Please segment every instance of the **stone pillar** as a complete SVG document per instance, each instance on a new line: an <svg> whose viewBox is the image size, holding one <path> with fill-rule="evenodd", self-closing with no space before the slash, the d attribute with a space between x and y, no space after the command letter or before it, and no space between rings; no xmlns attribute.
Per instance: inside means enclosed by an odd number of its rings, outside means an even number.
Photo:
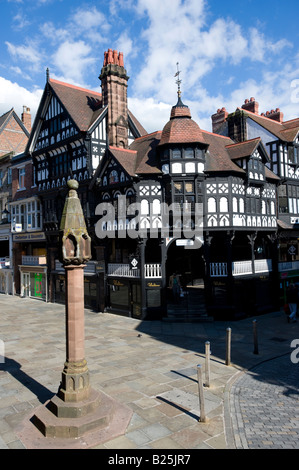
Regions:
<svg viewBox="0 0 299 470"><path fill-rule="evenodd" d="M62 374L62 381L57 395L65 401L76 402L88 398L90 390L89 379L89 374L85 357L84 332L84 265L78 266L65 266L66 276L66 360Z"/></svg>
<svg viewBox="0 0 299 470"><path fill-rule="evenodd" d="M66 276L66 358L58 391L45 405L37 408L33 415L24 425L20 432L20 438L27 448L64 448L71 442L71 448L91 446L120 435L124 433L132 415L132 411L124 405L120 404L103 393L95 390L89 384L89 373L85 356L84 309L84 270L85 264L91 257L90 245L91 241L86 229L82 208L76 190L78 186L77 181L69 180L68 185L70 190L65 204L60 227L61 250L60 259L64 265ZM30 426L34 426L34 432ZM45 440L41 440L41 434Z"/></svg>

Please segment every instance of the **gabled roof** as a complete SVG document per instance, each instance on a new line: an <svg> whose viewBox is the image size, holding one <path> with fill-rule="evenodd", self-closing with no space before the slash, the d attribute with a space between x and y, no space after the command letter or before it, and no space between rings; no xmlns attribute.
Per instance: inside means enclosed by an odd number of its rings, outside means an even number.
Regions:
<svg viewBox="0 0 299 470"><path fill-rule="evenodd" d="M236 172L244 175L246 172L232 161L228 152L227 147L229 145L233 145L234 143L230 138L226 137L206 131L202 131L205 142L209 145L207 154L206 159L205 172Z"/></svg>
<svg viewBox="0 0 299 470"><path fill-rule="evenodd" d="M226 146L226 148L232 160L247 157L252 155L257 148L261 143L261 138L255 138L250 140L238 143L230 144Z"/></svg>
<svg viewBox="0 0 299 470"><path fill-rule="evenodd" d="M0 117L0 134L4 129L5 131L5 128L10 119L13 117L19 125L25 134L29 137L29 132L22 121L18 116L14 110L14 108L10 108L12 109L8 111L1 116Z"/></svg>
<svg viewBox="0 0 299 470"><path fill-rule="evenodd" d="M63 105L70 115L80 131L87 131L101 112L102 101L102 97L101 93L96 92L58 81L50 78L48 83L54 91L61 103Z"/></svg>
<svg viewBox="0 0 299 470"><path fill-rule="evenodd" d="M121 149L116 147L110 146L109 145L109 150L115 159L123 168L127 173L130 176L135 176L136 161L137 157L137 152L129 149Z"/></svg>
<svg viewBox="0 0 299 470"><path fill-rule="evenodd" d="M6 123L7 123L13 112L13 107L12 109L8 111L1 116L0 117L0 130L1 132L3 128L4 128Z"/></svg>
<svg viewBox="0 0 299 470"><path fill-rule="evenodd" d="M128 116L130 121L131 120L133 124L136 128L138 132L141 136L143 136L147 134L147 132L140 123L137 119L132 113L129 109L128 112Z"/></svg>
<svg viewBox="0 0 299 470"><path fill-rule="evenodd" d="M131 149L137 151L136 167L135 172L137 174L160 174L161 172L158 166L157 153L156 148L160 141L161 137L161 131L156 131L156 132L137 138L130 146Z"/></svg>
<svg viewBox="0 0 299 470"><path fill-rule="evenodd" d="M275 136L279 139L286 142L293 142L297 135L299 131L299 118L292 120L283 122L279 122L265 116L260 115L244 109L242 108L236 108L239 110L248 115L249 119L250 118L262 127Z"/></svg>
<svg viewBox="0 0 299 470"><path fill-rule="evenodd" d="M156 147L160 141L161 133L160 131L137 138L132 144L129 149L121 149L116 147L110 146L109 149L113 156L129 175L133 177L140 174L160 174L161 172L158 166L156 151Z"/></svg>

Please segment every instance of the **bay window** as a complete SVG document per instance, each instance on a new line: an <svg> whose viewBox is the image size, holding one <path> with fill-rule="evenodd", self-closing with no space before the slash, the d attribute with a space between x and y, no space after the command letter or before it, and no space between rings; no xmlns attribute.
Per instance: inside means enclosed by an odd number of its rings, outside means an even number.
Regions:
<svg viewBox="0 0 299 470"><path fill-rule="evenodd" d="M16 224L21 226L21 231L27 231L42 230L42 214L40 201L37 199L24 200L18 203L11 203L11 210L12 230L15 231Z"/></svg>

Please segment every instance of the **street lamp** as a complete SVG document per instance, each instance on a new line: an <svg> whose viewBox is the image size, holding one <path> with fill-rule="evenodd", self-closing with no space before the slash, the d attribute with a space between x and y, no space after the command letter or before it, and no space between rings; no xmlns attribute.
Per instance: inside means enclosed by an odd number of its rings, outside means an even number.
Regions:
<svg viewBox="0 0 299 470"><path fill-rule="evenodd" d="M7 203L6 205L5 203L5 208L2 212L2 223L8 223L9 221L10 213L6 208Z"/></svg>

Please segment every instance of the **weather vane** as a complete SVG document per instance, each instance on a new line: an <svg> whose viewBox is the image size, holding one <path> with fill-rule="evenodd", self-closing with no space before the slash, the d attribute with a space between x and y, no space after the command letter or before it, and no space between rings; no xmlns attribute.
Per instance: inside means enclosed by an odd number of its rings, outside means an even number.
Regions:
<svg viewBox="0 0 299 470"><path fill-rule="evenodd" d="M176 83L178 86L178 96L180 99L181 94L180 85L181 84L180 75L181 72L179 70L179 64L177 61L177 71L174 77L178 77L176 81Z"/></svg>

